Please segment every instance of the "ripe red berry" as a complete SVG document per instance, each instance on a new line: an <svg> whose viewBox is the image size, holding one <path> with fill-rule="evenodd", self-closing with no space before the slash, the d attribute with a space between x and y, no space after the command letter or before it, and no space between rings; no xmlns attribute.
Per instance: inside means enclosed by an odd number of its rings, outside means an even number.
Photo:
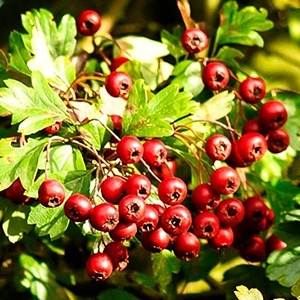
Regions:
<svg viewBox="0 0 300 300"><path fill-rule="evenodd" d="M213 161L216 160L222 160L220 161L226 160L229 155L230 155L231 149L231 143L230 141L225 135L221 134L215 134L211 136L206 140L205 149L206 153Z"/></svg>
<svg viewBox="0 0 300 300"><path fill-rule="evenodd" d="M216 215L212 212L203 212L196 215L193 221L193 233L199 238L206 239L210 239L216 235L218 233L220 226L219 220Z"/></svg>
<svg viewBox="0 0 300 300"><path fill-rule="evenodd" d="M4 190L4 196L8 199L14 203L19 204L23 204L27 203L30 199L31 198L25 195L24 196L25 190L20 180L20 178L17 178L8 188Z"/></svg>
<svg viewBox="0 0 300 300"><path fill-rule="evenodd" d="M267 210L267 207L265 203L261 197L257 196L253 196L246 199L245 199L243 203L245 210L245 219L250 221L252 223L258 223L262 221L265 218Z"/></svg>
<svg viewBox="0 0 300 300"><path fill-rule="evenodd" d="M131 77L127 74L123 72L119 71L112 71L107 77L105 83L105 87L109 95L113 97L118 97L127 98L130 91L132 87L132 81Z"/></svg>
<svg viewBox="0 0 300 300"><path fill-rule="evenodd" d="M176 257L183 260L188 261L189 261L194 258L195 258L199 255L200 247L200 242L198 238L191 232L186 232L181 235L177 236L172 246L172 248Z"/></svg>
<svg viewBox="0 0 300 300"><path fill-rule="evenodd" d="M248 77L242 82L241 83L239 87L239 91L240 95L244 101L248 103L253 104L257 103L265 97L266 93L266 85L263 79L259 77Z"/></svg>
<svg viewBox="0 0 300 300"><path fill-rule="evenodd" d="M227 68L223 63L219 62L209 62L204 68L202 74L202 79L205 86L212 90L220 90L226 87L229 81L230 77L229 72Z"/></svg>
<svg viewBox="0 0 300 300"><path fill-rule="evenodd" d="M121 160L123 164L135 164L139 162L143 155L143 146L141 142L137 137L133 136L124 136L119 142L117 145L117 154L118 156Z"/></svg>
<svg viewBox="0 0 300 300"><path fill-rule="evenodd" d="M81 194L74 194L69 197L65 203L64 207L64 211L67 217L71 220L75 222L82 222L88 219L92 206L90 199L85 196Z"/></svg>
<svg viewBox="0 0 300 300"><path fill-rule="evenodd" d="M157 167L153 168L153 171L158 178L162 180L166 178L174 176L176 172L177 168L177 162L173 159L168 159L167 157L167 159L164 163Z"/></svg>
<svg viewBox="0 0 300 300"><path fill-rule="evenodd" d="M102 282L109 278L112 273L113 269L113 263L110 257L105 253L99 253L101 252L93 254L87 259L86 266L86 272L87 274L93 281L98 282Z"/></svg>
<svg viewBox="0 0 300 300"><path fill-rule="evenodd" d="M145 250L146 250L153 253L158 253L167 248L170 242L170 235L166 232L160 227L159 227L154 230L149 232L144 232L141 237L141 243Z"/></svg>
<svg viewBox="0 0 300 300"><path fill-rule="evenodd" d="M277 100L269 100L261 106L258 112L258 118L260 123L264 129L268 130L272 130L277 129L281 127L286 123L288 116L287 111L283 103Z"/></svg>
<svg viewBox="0 0 300 300"><path fill-rule="evenodd" d="M171 206L167 208L161 216L161 225L164 230L171 235L178 235L183 234L183 233L188 231L191 226L192 222L192 216L189 210L184 206L180 204L172 206Z"/></svg>
<svg viewBox="0 0 300 300"><path fill-rule="evenodd" d="M268 255L274 251L283 249L287 247L287 244L276 235L277 234L272 233L266 240L265 242L266 246L266 250Z"/></svg>
<svg viewBox="0 0 300 300"><path fill-rule="evenodd" d="M153 168L153 167L157 167L161 165L166 161L167 155L167 150L163 142L157 139L150 139L152 140L147 140L143 145L144 150L143 157L143 158L148 165Z"/></svg>
<svg viewBox="0 0 300 300"><path fill-rule="evenodd" d="M112 241L105 246L103 253L105 253L111 258L113 265L113 270L116 271L123 271L127 266L129 262L129 256L127 247L125 246L120 242L118 242Z"/></svg>
<svg viewBox="0 0 300 300"><path fill-rule="evenodd" d="M282 128L281 128L274 130L270 130L268 133L267 142L268 150L272 153L279 153L284 151L285 150L286 150L290 143L290 138L288 132Z"/></svg>
<svg viewBox="0 0 300 300"><path fill-rule="evenodd" d="M153 205L147 204L146 205L146 209L145 214L142 219L137 222L138 229L142 232L146 232L154 230L158 225L159 223L159 215L158 211Z"/></svg>
<svg viewBox="0 0 300 300"><path fill-rule="evenodd" d="M208 242L209 246L219 251L220 250L228 248L231 246L234 240L234 235L233 231L231 227L220 227L220 228L217 234L212 238L208 240Z"/></svg>
<svg viewBox="0 0 300 300"><path fill-rule="evenodd" d="M131 240L136 235L138 230L137 227L136 223L132 222L127 222L120 220L120 221L117 225L113 230L109 231L109 234L113 241L123 242Z"/></svg>
<svg viewBox="0 0 300 300"><path fill-rule="evenodd" d="M212 187L216 192L220 194L227 195L235 193L238 189L240 185L240 180L239 176L236 171L232 168L228 166L223 166L213 171L210 177L210 183Z"/></svg>
<svg viewBox="0 0 300 300"><path fill-rule="evenodd" d="M148 198L151 193L151 183L148 177L142 174L131 174L127 179L125 185L125 191L127 195L131 194L132 195L136 195L144 199Z"/></svg>
<svg viewBox="0 0 300 300"><path fill-rule="evenodd" d="M243 135L250 132L256 132L261 134L264 135L262 127L258 119L254 118L256 119L250 119L244 123L242 130L242 133Z"/></svg>
<svg viewBox="0 0 300 300"><path fill-rule="evenodd" d="M191 201L195 208L201 212L208 211L215 208L218 204L220 201L220 195L213 190L210 184L206 183L202 183L197 186L196 187L192 192L191 197Z"/></svg>
<svg viewBox="0 0 300 300"><path fill-rule="evenodd" d="M263 137L260 133L254 132L250 132L241 136L241 138L236 142L237 150L242 159L246 164L255 162L260 160L264 155L268 148L267 146L267 142L264 136Z"/></svg>
<svg viewBox="0 0 300 300"><path fill-rule="evenodd" d="M255 235L250 237L243 241L239 248L239 252L241 257L248 261L253 262L259 262L263 261L266 257L266 248L265 241L260 237Z"/></svg>
<svg viewBox="0 0 300 300"><path fill-rule="evenodd" d="M113 71L117 70L119 67L129 61L129 59L123 56L121 56L114 58L111 62L110 66L110 70Z"/></svg>
<svg viewBox="0 0 300 300"><path fill-rule="evenodd" d="M65 190L63 186L58 180L52 179L46 179L40 186L38 192L38 199L41 204L46 207L56 207L62 204L65 199Z"/></svg>
<svg viewBox="0 0 300 300"><path fill-rule="evenodd" d="M162 202L169 205L174 205L182 203L185 199L187 195L187 187L184 181L178 177L168 177L163 180L158 186L158 195Z"/></svg>
<svg viewBox="0 0 300 300"><path fill-rule="evenodd" d="M139 221L144 217L146 210L146 204L143 198L140 197L136 195L128 195L124 197L123 197L119 203L119 212L122 219L123 220L127 222L135 222L135 223Z"/></svg>
<svg viewBox="0 0 300 300"><path fill-rule="evenodd" d="M99 29L101 25L101 18L99 14L96 11L92 10L86 10L82 12L81 12L77 18L76 23L78 32L82 35L85 36L91 36L95 34Z"/></svg>
<svg viewBox="0 0 300 300"><path fill-rule="evenodd" d="M235 226L241 222L243 220L244 216L244 208L243 204L239 199L235 198L229 198L222 200L216 208L215 213L218 218L222 227L231 227Z"/></svg>
<svg viewBox="0 0 300 300"><path fill-rule="evenodd" d="M112 177L108 177L103 180L100 186L101 193L104 200L110 203L117 204L125 195L125 188L126 180L123 178L119 176L110 176Z"/></svg>
<svg viewBox="0 0 300 300"><path fill-rule="evenodd" d="M208 38L206 34L201 30L197 28L188 28L182 33L181 40L182 45L185 50L190 53L196 53L200 52L204 50L208 47Z"/></svg>
<svg viewBox="0 0 300 300"><path fill-rule="evenodd" d="M47 127L44 129L45 133L53 135L54 134L58 132L62 126L62 122L56 122L56 123L52 125Z"/></svg>
<svg viewBox="0 0 300 300"><path fill-rule="evenodd" d="M101 203L97 205L90 211L89 220L92 227L97 230L104 232L108 232L114 229L117 225L119 221L119 212L118 210L113 204L104 202L106 203Z"/></svg>

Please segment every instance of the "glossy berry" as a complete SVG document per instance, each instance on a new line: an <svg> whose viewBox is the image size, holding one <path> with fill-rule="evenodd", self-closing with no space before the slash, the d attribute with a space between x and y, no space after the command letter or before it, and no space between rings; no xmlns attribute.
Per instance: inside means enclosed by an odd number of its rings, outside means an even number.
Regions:
<svg viewBox="0 0 300 300"><path fill-rule="evenodd" d="M58 180L52 179L46 179L40 186L38 192L38 199L41 204L46 207L56 207L62 204L65 199L65 190L63 186Z"/></svg>
<svg viewBox="0 0 300 300"><path fill-rule="evenodd" d="M209 62L204 68L202 74L202 79L205 86L210 89L218 91L226 87L229 81L230 77L229 72L227 68L223 63L219 62Z"/></svg>
<svg viewBox="0 0 300 300"><path fill-rule="evenodd" d="M115 204L119 203L119 202L125 195L125 188L126 180L123 178L119 176L112 176L104 179L100 185L101 194L105 201Z"/></svg>
<svg viewBox="0 0 300 300"><path fill-rule="evenodd" d="M150 139L152 140L147 140L143 145L144 150L143 157L143 158L148 165L153 168L153 167L157 167L161 165L166 161L167 155L167 150L163 142L157 139Z"/></svg>
<svg viewBox="0 0 300 300"><path fill-rule="evenodd" d="M113 97L118 97L127 98L130 91L132 87L132 81L131 77L127 74L123 72L119 71L112 71L107 77L105 83L105 87L109 95Z"/></svg>
<svg viewBox="0 0 300 300"><path fill-rule="evenodd" d="M258 223L262 221L265 218L267 210L267 206L263 200L260 196L253 196L246 199L245 199L243 203L245 211L245 219L249 220L252 223Z"/></svg>
<svg viewBox="0 0 300 300"><path fill-rule="evenodd" d="M248 164L248 163L252 163L260 160L264 155L268 148L267 146L267 142L264 136L263 137L260 133L254 132L250 132L241 136L241 138L236 142L237 144L237 150L243 161Z"/></svg>
<svg viewBox="0 0 300 300"><path fill-rule="evenodd" d="M119 203L119 212L122 219L123 220L127 222L137 222L141 220L144 216L146 211L146 204L143 198L140 197L136 195L128 195L124 197L123 197Z"/></svg>
<svg viewBox="0 0 300 300"><path fill-rule="evenodd" d="M265 242L266 246L266 250L268 255L274 251L283 249L287 247L287 246L286 242L285 242L279 238L276 234L272 233L266 240Z"/></svg>
<svg viewBox="0 0 300 300"><path fill-rule="evenodd" d="M112 273L113 269L113 263L110 257L105 253L99 253L101 252L93 254L87 259L86 264L86 272L87 274L93 281L98 282L102 282L109 278Z"/></svg>
<svg viewBox="0 0 300 300"><path fill-rule="evenodd" d="M197 28L188 28L182 33L181 40L182 45L185 50L190 53L196 53L200 52L204 50L208 47L208 38L206 34L201 30Z"/></svg>
<svg viewBox="0 0 300 300"><path fill-rule="evenodd" d="M242 129L242 133L243 135L250 132L256 132L264 135L263 133L263 129L258 119L256 117L255 119L251 119L245 122Z"/></svg>
<svg viewBox="0 0 300 300"><path fill-rule="evenodd" d="M56 122L56 123L52 125L47 127L44 129L45 133L50 134L52 135L57 133L60 129L62 126L62 122Z"/></svg>
<svg viewBox="0 0 300 300"><path fill-rule="evenodd" d="M77 18L76 23L78 32L82 35L85 36L91 36L95 34L99 29L101 25L101 18L99 14L96 11L92 10L86 10L82 12L81 12Z"/></svg>
<svg viewBox="0 0 300 300"><path fill-rule="evenodd" d="M212 238L208 240L208 242L209 246L219 251L220 250L228 248L233 244L234 239L234 235L233 231L231 227L220 227L220 228L217 234Z"/></svg>
<svg viewBox="0 0 300 300"><path fill-rule="evenodd" d="M240 185L240 180L239 176L236 171L232 168L228 166L223 166L213 171L210 177L210 183L213 189L216 193L220 194L227 195L235 193L238 189Z"/></svg>
<svg viewBox="0 0 300 300"><path fill-rule="evenodd" d="M113 265L113 270L116 271L123 271L127 266L129 262L129 256L127 247L125 246L120 242L118 242L112 241L105 246L103 253L105 253L111 258Z"/></svg>
<svg viewBox="0 0 300 300"><path fill-rule="evenodd" d="M85 196L81 194L72 194L66 201L64 207L64 211L66 215L71 221L78 222L82 222L88 219L92 206L90 199Z"/></svg>
<svg viewBox="0 0 300 300"><path fill-rule="evenodd" d="M191 232L186 232L181 235L177 236L172 246L172 248L176 257L183 260L188 261L195 258L199 255L200 247L200 242L198 238Z"/></svg>
<svg viewBox="0 0 300 300"><path fill-rule="evenodd" d="M183 234L183 233L188 231L192 224L192 217L190 211L184 206L180 204L172 206L171 206L167 208L161 216L161 221L160 223L162 227L165 231L171 235L178 235Z"/></svg>
<svg viewBox="0 0 300 300"><path fill-rule="evenodd" d="M121 56L114 58L111 62L110 66L110 70L113 71L117 70L119 67L129 61L129 59L123 56Z"/></svg>
<svg viewBox="0 0 300 300"><path fill-rule="evenodd" d="M25 190L20 180L20 178L17 178L8 188L4 190L4 196L8 199L14 203L19 204L23 204L27 203L30 199L28 196L24 195L25 191Z"/></svg>
<svg viewBox="0 0 300 300"><path fill-rule="evenodd" d="M174 205L182 203L185 199L187 195L187 187L185 183L181 178L177 177L170 177L163 179L158 186L158 195L162 202L169 205Z"/></svg>
<svg viewBox="0 0 300 300"><path fill-rule="evenodd" d="M219 220L216 215L212 212L204 212L197 214L194 218L193 223L193 227L192 229L194 234L199 238L206 239L210 239L216 235L218 233L220 226Z"/></svg>
<svg viewBox="0 0 300 300"><path fill-rule="evenodd" d="M144 215L143 218L136 223L138 228L141 232L146 232L154 230L157 227L159 223L159 213L157 209L152 205L148 204L146 204L146 210Z"/></svg>
<svg viewBox="0 0 300 300"><path fill-rule="evenodd" d="M106 202L105 203L101 203L95 206L91 211L89 216L89 220L92 227L97 230L104 232L108 232L114 229L117 225L119 221L119 212L115 205L114 205L110 203Z"/></svg>
<svg viewBox="0 0 300 300"><path fill-rule="evenodd" d="M109 231L109 234L112 239L112 240L116 241L121 242L129 241L133 239L137 233L138 229L136 223L132 222L126 222L121 220L113 230Z"/></svg>
<svg viewBox="0 0 300 300"><path fill-rule="evenodd" d="M117 145L117 154L118 156L121 160L123 164L135 164L139 162L143 155L143 146L141 142L137 137L133 136L124 136L119 142Z"/></svg>
<svg viewBox="0 0 300 300"><path fill-rule="evenodd" d="M268 150L272 153L279 153L285 151L288 147L290 143L290 138L288 133L285 129L281 128L274 130L270 130L268 133L267 142Z"/></svg>
<svg viewBox="0 0 300 300"><path fill-rule="evenodd" d="M272 130L277 129L281 127L286 123L288 116L287 111L284 105L280 101L276 100L269 100L261 106L258 112L258 118L260 123L264 129L268 130Z"/></svg>
<svg viewBox="0 0 300 300"><path fill-rule="evenodd" d="M235 198L229 198L222 200L216 208L215 213L218 218L222 227L231 227L235 226L241 222L243 220L245 212L244 213L244 208L243 204L239 199Z"/></svg>
<svg viewBox="0 0 300 300"><path fill-rule="evenodd" d="M176 160L167 158L167 159L164 163L157 167L153 168L153 171L158 178L162 180L169 177L175 176L175 175L177 168L177 164Z"/></svg>
<svg viewBox="0 0 300 300"><path fill-rule="evenodd" d="M260 237L255 235L246 239L239 248L239 252L241 257L248 261L253 262L259 262L263 261L266 257L266 248L265 241Z"/></svg>
<svg viewBox="0 0 300 300"><path fill-rule="evenodd" d="M206 153L210 158L212 160L222 160L220 161L226 160L229 155L230 155L231 149L231 143L230 141L225 135L221 134L215 134L211 136L206 140L205 149Z"/></svg>
<svg viewBox="0 0 300 300"><path fill-rule="evenodd" d="M220 200L220 195L213 190L210 184L206 183L202 183L195 187L195 188L192 192L191 197L191 201L194 206L198 211L202 212L211 210L215 208L219 204Z"/></svg>
<svg viewBox="0 0 300 300"><path fill-rule="evenodd" d="M166 232L160 227L158 227L158 228L152 231L143 233L141 237L141 243L144 249L150 252L154 253L158 253L167 248L170 242L170 235Z"/></svg>
<svg viewBox="0 0 300 300"><path fill-rule="evenodd" d="M242 82L241 83L239 87L239 92L242 99L246 102L252 104L258 103L260 101L265 97L266 93L266 85L263 79L259 77L248 77Z"/></svg>
<svg viewBox="0 0 300 300"><path fill-rule="evenodd" d="M151 183L148 177L142 174L131 174L127 179L125 185L125 191L127 195L132 194L132 195L136 195L144 199L148 198L151 192Z"/></svg>

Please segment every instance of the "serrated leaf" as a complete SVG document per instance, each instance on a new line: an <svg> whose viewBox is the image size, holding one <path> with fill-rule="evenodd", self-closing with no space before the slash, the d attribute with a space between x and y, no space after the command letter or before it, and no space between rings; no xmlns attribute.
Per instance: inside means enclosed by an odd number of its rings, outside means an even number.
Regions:
<svg viewBox="0 0 300 300"><path fill-rule="evenodd" d="M216 58L222 60L220 61L225 61L227 66L232 69L238 70L242 69L241 68L237 60L239 59L240 61L243 57L244 59L244 54L239 50L235 48L227 46L224 46L220 48L216 55Z"/></svg>
<svg viewBox="0 0 300 300"><path fill-rule="evenodd" d="M266 269L266 273L267 277L271 280L276 280L283 286L290 287L296 284L297 280L299 279L300 269L300 253L292 249L287 248L280 251L275 251L271 253L267 261L269 264Z"/></svg>
<svg viewBox="0 0 300 300"><path fill-rule="evenodd" d="M234 291L234 293L239 300L263 300L263 297L261 293L258 289L254 288L251 288L250 290L245 286L237 286L236 289L238 291Z"/></svg>
<svg viewBox="0 0 300 300"><path fill-rule="evenodd" d="M261 31L265 31L271 29L273 26L273 22L267 19L268 14L267 10L262 8L258 10L253 6L247 6L239 10L238 7L238 3L235 1L227 1L224 5L220 12L220 25L217 30L216 37L215 45L217 46L227 44L236 44L252 46L257 45L255 46L263 47L264 43L263 39L258 32Z"/></svg>
<svg viewBox="0 0 300 300"><path fill-rule="evenodd" d="M224 91L217 94L200 105L196 113L195 113L191 116L192 120L196 121L197 120L217 120L227 115L231 110L232 105L235 97L234 93L226 91Z"/></svg>
<svg viewBox="0 0 300 300"><path fill-rule="evenodd" d="M164 293L166 293L167 286L171 283L173 274L177 274L179 272L180 268L180 261L176 258L174 254L168 250L164 250L159 253L155 254L152 254L151 258L152 260L152 266L154 275L154 279L159 286L160 290Z"/></svg>

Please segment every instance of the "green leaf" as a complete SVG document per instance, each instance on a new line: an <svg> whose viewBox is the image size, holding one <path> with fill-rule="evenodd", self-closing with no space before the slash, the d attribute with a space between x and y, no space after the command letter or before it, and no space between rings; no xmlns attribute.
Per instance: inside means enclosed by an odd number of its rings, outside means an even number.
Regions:
<svg viewBox="0 0 300 300"><path fill-rule="evenodd" d="M261 31L265 31L271 29L273 26L273 22L267 19L268 13L263 7L259 11L253 6L247 6L238 11L238 5L236 1L227 1L224 5L220 12L220 25L217 30L215 43L216 47L226 44L236 44L252 46L257 45L255 46L263 47L264 43L263 39L258 32Z"/></svg>
<svg viewBox="0 0 300 300"><path fill-rule="evenodd" d="M161 292L166 293L167 286L172 282L172 278L173 274L177 274L179 272L180 268L180 261L176 258L174 254L168 250L164 250L159 253L156 254L152 254L151 258L152 260L152 266L154 275L154 279L157 283L158 284L161 291Z"/></svg>
<svg viewBox="0 0 300 300"><path fill-rule="evenodd" d="M300 245L300 221L290 221L284 223L276 224L272 227L272 231L281 239L285 242L287 243L288 247L296 247Z"/></svg>
<svg viewBox="0 0 300 300"><path fill-rule="evenodd" d="M300 277L297 282L292 288L292 295L295 297L297 297L297 299L300 299Z"/></svg>
<svg viewBox="0 0 300 300"><path fill-rule="evenodd" d="M34 296L35 299L43 300L50 299L57 299L68 300L70 299L63 287L56 283L55 277L49 268L46 263L37 260L33 257L27 254L23 253L19 257L19 268L18 272L21 285L28 289L30 289L30 293Z"/></svg>
<svg viewBox="0 0 300 300"><path fill-rule="evenodd" d="M239 59L240 61L243 57L244 59L244 54L239 50L235 48L227 46L222 46L218 51L216 55L216 58L221 60L222 61L226 62L226 66L227 66L232 69L238 70L242 69L237 61Z"/></svg>
<svg viewBox="0 0 300 300"><path fill-rule="evenodd" d="M238 286L236 287L236 291L234 291L235 296L240 300L263 300L263 297L261 293L258 289L254 288L249 289L245 286L241 285L243 286Z"/></svg>
<svg viewBox="0 0 300 300"><path fill-rule="evenodd" d="M33 227L27 224L27 218L30 210L30 206L21 205L17 205L6 199L1 199L0 204L0 209L2 212L2 226L4 234L6 235L11 243L15 243L19 241L23 238L24 234L28 233L31 229Z"/></svg>
<svg viewBox="0 0 300 300"><path fill-rule="evenodd" d="M192 120L196 121L199 120L217 120L225 116L230 112L232 107L233 101L235 98L235 96L233 92L229 92L226 90L215 95L211 98L199 106L199 107L196 113L195 113L191 116Z"/></svg>
<svg viewBox="0 0 300 300"><path fill-rule="evenodd" d="M97 297L98 300L109 300L114 299L131 300L137 300L139 299L132 294L126 291L119 289L107 289L99 294Z"/></svg>
<svg viewBox="0 0 300 300"><path fill-rule="evenodd" d="M266 270L267 277L271 280L276 280L283 286L290 287L296 284L297 280L299 279L300 269L300 253L292 249L287 248L280 251L275 251L271 253L267 261L269 265Z"/></svg>

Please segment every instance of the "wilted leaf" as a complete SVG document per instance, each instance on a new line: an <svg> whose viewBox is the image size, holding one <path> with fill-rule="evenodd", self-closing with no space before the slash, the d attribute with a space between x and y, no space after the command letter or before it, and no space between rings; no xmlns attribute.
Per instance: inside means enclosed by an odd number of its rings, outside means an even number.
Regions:
<svg viewBox="0 0 300 300"><path fill-rule="evenodd" d="M247 287L243 286L238 286L236 287L237 291L234 291L234 293L239 300L263 300L263 297L259 290L255 288L251 288L250 291Z"/></svg>

